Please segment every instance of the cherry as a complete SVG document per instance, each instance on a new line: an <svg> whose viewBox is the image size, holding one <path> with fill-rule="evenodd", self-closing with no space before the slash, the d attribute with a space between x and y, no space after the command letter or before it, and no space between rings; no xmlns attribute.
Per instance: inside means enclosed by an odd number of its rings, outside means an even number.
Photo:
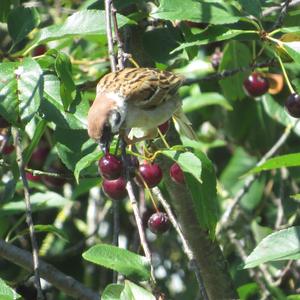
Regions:
<svg viewBox="0 0 300 300"><path fill-rule="evenodd" d="M48 155L50 151L49 147L45 145L38 148L32 153L31 158L29 164L29 166L31 166L38 169L42 168Z"/></svg>
<svg viewBox="0 0 300 300"><path fill-rule="evenodd" d="M170 224L169 219L166 213L159 212L155 212L157 213L152 214L148 221L148 227L150 230L152 232L156 234L163 233L167 231L170 227Z"/></svg>
<svg viewBox="0 0 300 300"><path fill-rule="evenodd" d="M182 170L178 164L176 163L174 163L170 168L169 172L171 179L175 182L179 184L183 184L185 181L184 175Z"/></svg>
<svg viewBox="0 0 300 300"><path fill-rule="evenodd" d="M294 94L289 95L285 102L285 107L288 112L292 117L296 118L300 118L300 95L296 93L292 93Z"/></svg>
<svg viewBox="0 0 300 300"><path fill-rule="evenodd" d="M162 134L165 135L167 132L169 128L169 120L164 123L158 126L159 129Z"/></svg>
<svg viewBox="0 0 300 300"><path fill-rule="evenodd" d="M40 56L44 54L47 50L47 46L43 44L39 45L33 50L32 56L34 57L37 56Z"/></svg>
<svg viewBox="0 0 300 300"><path fill-rule="evenodd" d="M2 150L2 154L7 155L11 154L15 149L14 145L11 145L5 144Z"/></svg>
<svg viewBox="0 0 300 300"><path fill-rule="evenodd" d="M99 169L99 173L105 178L111 180L116 179L120 177L123 169L122 162L115 156L111 154L108 153L100 159L98 165Z"/></svg>
<svg viewBox="0 0 300 300"><path fill-rule="evenodd" d="M41 177L37 175L34 175L28 172L26 172L26 176L27 180L35 182L37 182L41 181Z"/></svg>
<svg viewBox="0 0 300 300"><path fill-rule="evenodd" d="M122 177L117 178L119 179L109 180L105 179L104 178L102 187L107 196L115 200L121 200L127 196L126 184L126 180Z"/></svg>
<svg viewBox="0 0 300 300"><path fill-rule="evenodd" d="M269 87L269 83L267 79L262 76L261 75L261 74L255 72L251 74L250 75L250 76L244 80L243 86L244 84L244 89L247 95L252 97L256 97L260 96L264 94L268 91Z"/></svg>
<svg viewBox="0 0 300 300"><path fill-rule="evenodd" d="M155 186L158 185L161 180L163 176L162 170L161 169L158 164L153 163L151 164L146 163L139 166L139 172L142 177L150 189L151 188ZM141 185L142 184L143 186L143 184L140 179L139 181Z"/></svg>
<svg viewBox="0 0 300 300"><path fill-rule="evenodd" d="M1 115L0 117L0 128L6 128L10 125L9 124Z"/></svg>

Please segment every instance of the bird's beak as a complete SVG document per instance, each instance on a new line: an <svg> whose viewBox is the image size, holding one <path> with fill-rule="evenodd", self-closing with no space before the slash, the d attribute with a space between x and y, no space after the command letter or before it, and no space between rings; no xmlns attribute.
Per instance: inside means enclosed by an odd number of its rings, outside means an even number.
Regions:
<svg viewBox="0 0 300 300"><path fill-rule="evenodd" d="M103 153L107 153L109 152L110 144L112 140L112 136L111 126L106 124L105 124L103 128L102 135L99 142L100 144L100 148L105 152Z"/></svg>

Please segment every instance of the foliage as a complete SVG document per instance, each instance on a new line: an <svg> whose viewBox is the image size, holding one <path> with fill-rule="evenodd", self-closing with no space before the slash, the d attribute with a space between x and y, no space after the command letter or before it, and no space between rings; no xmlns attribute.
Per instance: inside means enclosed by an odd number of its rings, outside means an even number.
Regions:
<svg viewBox="0 0 300 300"><path fill-rule="evenodd" d="M164 157L177 162L182 169L199 225L213 241L219 240L241 300L258 299L268 292L275 299L296 299L300 286L296 263L289 262L290 272L285 272L286 260L297 260L299 256L299 190L300 172L299 122L285 111L284 101L290 93L300 92L300 46L299 6L290 6L285 17L277 8L282 1L246 0L217 1L205 0L114 0L120 34L125 44L130 42L130 29L137 28L141 31L140 48L156 68L182 74L186 79L179 92L183 102L183 109L191 121L199 139L191 142L181 135L182 144L154 150L143 142L128 150L128 154L136 156L140 161ZM119 202L120 216L120 248L111 245L113 232L112 201L101 192L102 181L99 177L97 162L103 154L87 134L87 114L99 79L110 70L107 46L104 1L85 0L50 1L0 0L0 121L10 124L0 129L1 144L0 221L0 238L23 248L29 249L30 241L25 220L24 185L20 178L15 149L7 150L12 145L11 126L17 128L21 136L24 165L29 184L33 217L42 259L47 259L65 273L71 275L90 288L100 291L104 300L156 299L149 286L150 270L149 262L141 253L131 206L127 198ZM174 229L161 236L155 236L146 229L146 235L151 245L158 290L173 299L199 299L197 282L187 265L186 257ZM23 287L31 273L0 258L0 298L8 300L26 296ZM254 69L270 80L269 93L254 99L244 91L243 82ZM255 182L245 191L236 209L225 225L219 221L252 174ZM285 132L286 140L273 157L257 165L260 160ZM152 197L147 193L140 203L145 218L153 211ZM70 299L50 284L48 288L53 299ZM163 194L172 207L172 200L166 190L166 177L160 185ZM118 284L112 283L112 269L125 277ZM217 66L213 67L210 62L218 48L221 53ZM270 81L275 73L286 83L281 89L278 81ZM250 256L241 257L237 244ZM116 138L110 148L118 154ZM133 59L139 61L139 53L130 53ZM261 279L263 272L267 272L268 278ZM180 219L180 210L174 213ZM169 132L164 136L168 143ZM130 58L127 62L132 67Z"/></svg>

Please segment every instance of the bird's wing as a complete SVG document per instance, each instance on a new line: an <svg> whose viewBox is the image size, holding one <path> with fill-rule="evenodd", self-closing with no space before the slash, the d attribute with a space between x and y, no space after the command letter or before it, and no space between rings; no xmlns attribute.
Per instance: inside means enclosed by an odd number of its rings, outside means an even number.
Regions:
<svg viewBox="0 0 300 300"><path fill-rule="evenodd" d="M132 102L137 106L143 109L150 109L158 106L176 93L182 82L183 78L170 72L157 70L158 69L144 68L127 68L114 73L110 73L103 77L100 81L97 88L97 92L114 92L124 97L125 100Z"/></svg>

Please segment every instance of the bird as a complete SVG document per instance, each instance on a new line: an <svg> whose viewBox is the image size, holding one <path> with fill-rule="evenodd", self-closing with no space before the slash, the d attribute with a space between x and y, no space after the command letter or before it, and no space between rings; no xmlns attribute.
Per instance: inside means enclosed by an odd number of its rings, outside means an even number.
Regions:
<svg viewBox="0 0 300 300"><path fill-rule="evenodd" d="M153 68L127 68L114 72L109 73L102 77L96 87L96 97L89 110L87 119L88 127L88 136L103 145L107 144L113 135L120 134L125 140L127 144L132 144L142 140L151 139L157 135L157 127L167 121L173 116L175 121L175 125L190 139L196 139L197 137L191 126L189 121L182 111L180 98L177 92L183 82L184 78L171 72L161 70Z"/></svg>

